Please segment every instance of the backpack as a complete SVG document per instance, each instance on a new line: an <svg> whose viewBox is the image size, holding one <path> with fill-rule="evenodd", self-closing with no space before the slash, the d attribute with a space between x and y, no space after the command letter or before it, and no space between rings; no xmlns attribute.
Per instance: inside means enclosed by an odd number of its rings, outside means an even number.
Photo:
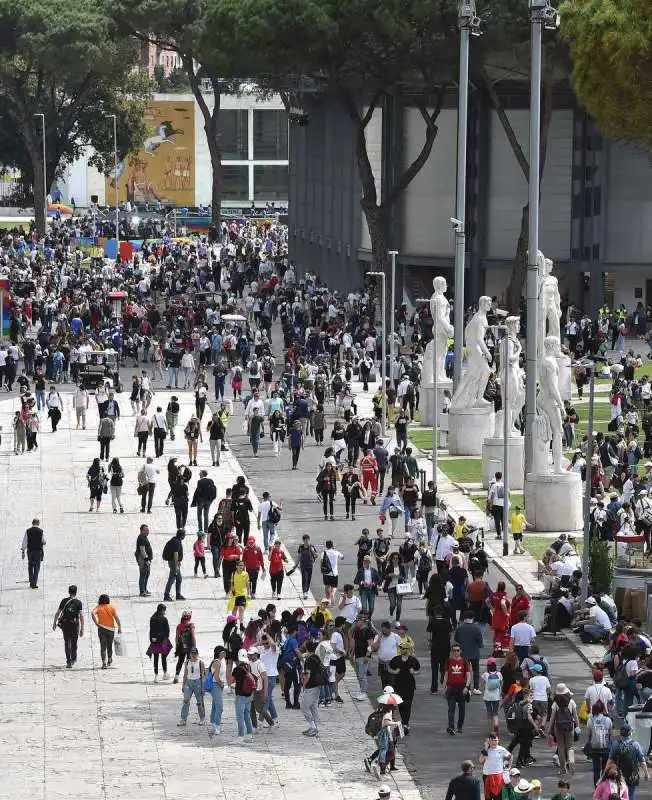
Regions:
<svg viewBox="0 0 652 800"><path fill-rule="evenodd" d="M382 727L382 719L385 712L381 709L377 709L369 715L365 727L365 732L367 735L376 738Z"/></svg>
<svg viewBox="0 0 652 800"><path fill-rule="evenodd" d="M626 784L631 785L638 785L639 781L639 777L638 764L634 757L633 749L628 742L619 741L614 748L612 758L621 771Z"/></svg>
<svg viewBox="0 0 652 800"><path fill-rule="evenodd" d="M249 369L249 373L250 375L255 377L258 375L259 371L259 367L258 362L257 360L253 360L250 365Z"/></svg>
<svg viewBox="0 0 652 800"><path fill-rule="evenodd" d="M61 612L58 622L59 626L65 623L71 625L77 624L79 617L79 611L72 602L76 598L69 598Z"/></svg>
<svg viewBox="0 0 652 800"><path fill-rule="evenodd" d="M174 537L168 540L165 545L162 552L162 558L164 561L168 561L172 560L174 551L173 548Z"/></svg>
<svg viewBox="0 0 652 800"><path fill-rule="evenodd" d="M616 688L621 689L626 689L629 685L630 681L630 677L627 675L626 668L628 661L622 661L619 665L614 674L614 684Z"/></svg>
<svg viewBox="0 0 652 800"><path fill-rule="evenodd" d="M274 525L279 523L281 519L281 515L280 511L278 507L272 504L269 510L268 515L268 521Z"/></svg>
<svg viewBox="0 0 652 800"><path fill-rule="evenodd" d="M573 731L575 726L573 716L569 706L558 706L555 719L555 724L561 731Z"/></svg>
<svg viewBox="0 0 652 800"><path fill-rule="evenodd" d="M500 687L500 678L499 673L496 672L487 674L486 685L488 691L497 691Z"/></svg>
<svg viewBox="0 0 652 800"><path fill-rule="evenodd" d="M138 471L137 475L137 479L139 487L147 486L148 482L147 474L144 467Z"/></svg>
<svg viewBox="0 0 652 800"><path fill-rule="evenodd" d="M268 356L266 356L263 360L263 371L266 373L271 373L273 369L272 359Z"/></svg>
<svg viewBox="0 0 652 800"><path fill-rule="evenodd" d="M332 565L328 556L326 553L324 553L321 561L320 568L321 574L327 576L332 574Z"/></svg>
<svg viewBox="0 0 652 800"><path fill-rule="evenodd" d="M256 691L257 685L257 680L251 671L250 666L243 665L245 672L242 682L241 688L241 692L245 694L250 694Z"/></svg>

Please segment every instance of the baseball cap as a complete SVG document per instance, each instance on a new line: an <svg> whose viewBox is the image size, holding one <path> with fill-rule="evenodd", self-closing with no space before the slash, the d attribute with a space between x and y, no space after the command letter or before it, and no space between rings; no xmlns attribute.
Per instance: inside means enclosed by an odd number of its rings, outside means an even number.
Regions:
<svg viewBox="0 0 652 800"><path fill-rule="evenodd" d="M626 735L630 734L632 730L631 726L627 723L626 723L621 726L620 731L621 735Z"/></svg>
<svg viewBox="0 0 652 800"><path fill-rule="evenodd" d="M390 787L389 786L385 784L381 784L378 789L378 793L379 797L389 797L391 793Z"/></svg>
<svg viewBox="0 0 652 800"><path fill-rule="evenodd" d="M521 773L519 769L517 768L511 768L509 772L510 777L514 777L520 775Z"/></svg>
<svg viewBox="0 0 652 800"><path fill-rule="evenodd" d="M258 655L260 654L258 648L254 646L252 646L247 649L247 655L251 656L252 655Z"/></svg>
<svg viewBox="0 0 652 800"><path fill-rule="evenodd" d="M534 672L541 673L543 672L543 668L541 664L536 664L536 663L532 665L532 671Z"/></svg>
<svg viewBox="0 0 652 800"><path fill-rule="evenodd" d="M197 647L192 647L190 650L190 654L198 654L199 652Z"/></svg>
<svg viewBox="0 0 652 800"><path fill-rule="evenodd" d="M587 597L586 604L588 606L593 606L597 604L595 598L591 597L589 597L588 599Z"/></svg>
<svg viewBox="0 0 652 800"><path fill-rule="evenodd" d="M497 663L495 658L491 657L490 656L487 660L487 665L494 664L496 664Z"/></svg>
<svg viewBox="0 0 652 800"><path fill-rule="evenodd" d="M247 539L247 543L255 543L255 537L253 536L249 536Z"/></svg>
<svg viewBox="0 0 652 800"><path fill-rule="evenodd" d="M243 649L242 649L238 651L238 662L243 663L248 663L248 658L247 651Z"/></svg>

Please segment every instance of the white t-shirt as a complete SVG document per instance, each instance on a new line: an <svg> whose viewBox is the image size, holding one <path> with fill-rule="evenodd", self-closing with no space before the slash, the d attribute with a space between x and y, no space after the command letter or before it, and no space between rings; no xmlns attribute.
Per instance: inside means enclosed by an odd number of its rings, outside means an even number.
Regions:
<svg viewBox="0 0 652 800"><path fill-rule="evenodd" d="M332 634L330 640L332 646L335 659L338 659L344 656L346 652L342 635L339 631L335 630Z"/></svg>
<svg viewBox="0 0 652 800"><path fill-rule="evenodd" d="M327 556L331 564L332 576L338 576L338 563L339 559L344 558L343 554L339 551L332 549L327 549L324 551Z"/></svg>
<svg viewBox="0 0 652 800"><path fill-rule="evenodd" d="M353 624L355 621L358 614L362 609L361 599L356 595L351 596L353 597L344 597L344 608L339 609L341 614L349 623Z"/></svg>
<svg viewBox="0 0 652 800"><path fill-rule="evenodd" d="M276 650L271 647L260 646L259 648L260 656L260 662L264 665L269 677L274 677L278 676L277 661L278 663L278 650Z"/></svg>
<svg viewBox="0 0 652 800"><path fill-rule="evenodd" d="M267 521L269 512L271 508L271 500L263 500L259 505L259 511L260 515L261 523Z"/></svg>
<svg viewBox="0 0 652 800"><path fill-rule="evenodd" d="M551 687L549 679L544 675L534 675L529 680L529 684L531 692L531 699L534 701L540 701L542 702L547 701L548 695L548 691Z"/></svg>
<svg viewBox="0 0 652 800"><path fill-rule="evenodd" d="M487 748L487 754L486 759L483 765L483 775L493 775L502 774L505 768L505 764L509 757L509 751L505 748L499 745L492 747Z"/></svg>
<svg viewBox="0 0 652 800"><path fill-rule="evenodd" d="M513 640L515 646L530 646L536 637L535 629L528 623L524 622L520 622L512 626L510 633L510 636Z"/></svg>
<svg viewBox="0 0 652 800"><path fill-rule="evenodd" d="M257 682L256 687L257 692L263 690L263 676L267 674L267 671L265 665L260 657L255 661L250 662L251 673L255 676Z"/></svg>
<svg viewBox="0 0 652 800"><path fill-rule="evenodd" d="M611 630L611 622L607 613L603 609L596 605L590 607L589 614L590 619L596 624L601 626L605 630Z"/></svg>
<svg viewBox="0 0 652 800"><path fill-rule="evenodd" d="M378 655L379 661L384 663L388 662L397 655L397 649L401 640L399 635L395 633L391 633L387 636L379 634L379 644Z"/></svg>
<svg viewBox="0 0 652 800"><path fill-rule="evenodd" d="M483 695L483 701L500 701L501 697L502 677L500 672L495 671L491 673L485 672L482 677L484 682L485 688Z"/></svg>
<svg viewBox="0 0 652 800"><path fill-rule="evenodd" d="M609 703L613 702L613 695L610 689L601 683L597 684L594 684L588 687L584 696L588 704L589 710L590 711L595 703L599 700L603 703L606 711Z"/></svg>
<svg viewBox="0 0 652 800"><path fill-rule="evenodd" d="M554 573L556 577L560 578L565 577L571 577L574 570L573 565L560 561L551 564L550 567Z"/></svg>

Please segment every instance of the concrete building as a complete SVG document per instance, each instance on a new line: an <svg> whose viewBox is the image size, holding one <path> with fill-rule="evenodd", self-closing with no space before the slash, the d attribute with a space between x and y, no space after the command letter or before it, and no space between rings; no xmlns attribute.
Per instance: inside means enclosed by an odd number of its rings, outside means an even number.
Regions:
<svg viewBox="0 0 652 800"><path fill-rule="evenodd" d="M248 207L254 202L258 205L273 201L279 207L287 206L288 196L288 126L286 110L279 96L262 99L252 92L235 96L224 95L221 99L220 122L220 140L223 158L223 204L232 207ZM211 177L210 158L201 114L192 94L155 94L152 101L154 119L173 118L180 106L189 106L190 112L185 118L192 117L191 130L183 137L192 158L192 176L190 182L189 199L184 200L184 205L207 206L211 201ZM114 204L113 190L107 191L107 182L104 176L89 164L90 151L85 158L80 159L69 167L63 180L57 181L65 202L74 197L77 206L87 206L94 195L99 205ZM152 164L151 153L147 153L141 157L143 164ZM209 93L206 98L209 108L213 108L213 95ZM121 203L127 196L121 192ZM181 143L177 135L176 147Z"/></svg>
<svg viewBox="0 0 652 800"><path fill-rule="evenodd" d="M542 251L556 262L561 291L579 306L594 308L603 301L633 309L639 300L652 305L652 167L647 156L636 149L602 139L580 108L568 88L555 96L542 189L540 242ZM290 252L301 268L317 270L332 285L359 286L371 257L367 226L360 208L360 185L354 151L354 129L347 115L327 96L310 96L303 103L310 119L307 126L290 125ZM527 183L495 111L477 92L471 91L468 148L466 298L469 303L483 293L502 297L508 284L520 230L522 210L527 200ZM431 277L442 273L453 284L454 236L450 220L455 208L457 114L454 95L449 98L437 121L439 132L428 161L389 213L390 248L400 251L398 275L408 301L431 291ZM417 109L389 99L374 115L366 131L368 150L380 197L420 150L425 127ZM524 152L528 155L529 96L520 85L502 87L501 100Z"/></svg>

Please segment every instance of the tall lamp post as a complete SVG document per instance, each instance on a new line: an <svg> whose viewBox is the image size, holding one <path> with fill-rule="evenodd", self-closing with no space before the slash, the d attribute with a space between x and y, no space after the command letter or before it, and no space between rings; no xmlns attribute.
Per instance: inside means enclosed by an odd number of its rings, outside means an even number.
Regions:
<svg viewBox="0 0 652 800"><path fill-rule="evenodd" d="M590 561L590 505L591 493L592 461L594 446L594 429L595 377L596 365L593 360L585 358L576 363L584 367L589 378L588 430L587 435L585 492L583 500L584 510L583 543L581 589L581 600L586 600L588 593L589 565Z"/></svg>
<svg viewBox="0 0 652 800"><path fill-rule="evenodd" d="M432 365L433 371L433 430L432 473L432 479L435 491L437 490L437 480L438 464L437 453L438 439L437 435L438 421L438 406L437 383L437 363L438 359L437 344L437 340L435 334L435 321L433 318L433 361ZM418 298L415 302L429 304L430 298Z"/></svg>
<svg viewBox="0 0 652 800"><path fill-rule="evenodd" d="M41 117L42 140L42 151L43 173L43 196L44 218L44 226L47 227L48 209L47 197L48 193L47 184L46 149L45 120L44 113L35 113L34 117Z"/></svg>
<svg viewBox="0 0 652 800"><path fill-rule="evenodd" d="M509 416L507 412L509 399L509 341L508 330L505 325L498 325L492 327L496 341L500 343L501 362L505 370L504 394L501 400L503 415L503 463L502 467L504 488L503 513L503 525L502 542L503 556L509 555L509 513L510 509L509 490L509 442L510 426Z"/></svg>
<svg viewBox="0 0 652 800"><path fill-rule="evenodd" d="M398 255L398 250L390 250L389 254L391 257L391 307L390 311L391 315L390 326L391 326L390 339L390 355L389 376L391 381L395 355L395 305L396 301L395 294L396 272L396 259ZM383 354L384 357L384 349Z"/></svg>
<svg viewBox="0 0 652 800"><path fill-rule="evenodd" d="M114 155L114 169L115 191L115 201L116 245L116 261L118 260L120 251L119 214L119 194L118 171L118 160L117 137L117 117L115 113L108 116L113 120Z"/></svg>
<svg viewBox="0 0 652 800"><path fill-rule="evenodd" d="M381 284L382 294L381 298L382 306L382 340L381 381L382 432L384 436L387 427L387 406L385 390L386 384L386 346L387 342L386 329L386 276L384 272L373 272L367 272L367 275L381 278Z"/></svg>
<svg viewBox="0 0 652 800"><path fill-rule="evenodd" d="M558 27L559 19L557 13L548 0L529 0L531 28L531 71L530 102L528 204L529 211L528 256L526 280L527 321L526 340L526 420L524 461L526 474L532 470L534 450L533 430L536 416L537 359L538 305L539 276L538 269L540 194L540 141L541 111L542 29L553 30Z"/></svg>

